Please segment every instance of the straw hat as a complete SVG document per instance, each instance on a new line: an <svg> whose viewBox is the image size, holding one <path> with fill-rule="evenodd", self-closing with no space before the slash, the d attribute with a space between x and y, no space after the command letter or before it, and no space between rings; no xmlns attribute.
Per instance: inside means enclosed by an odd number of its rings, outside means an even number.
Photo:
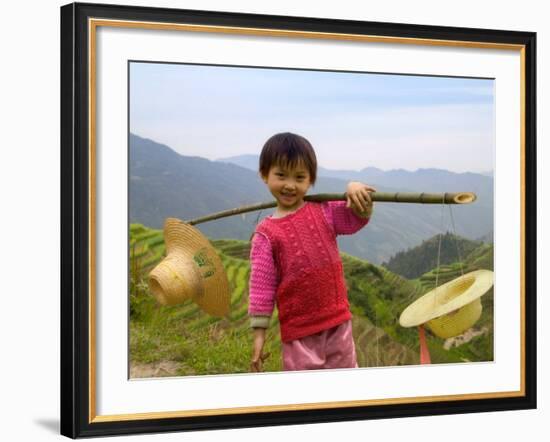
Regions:
<svg viewBox="0 0 550 442"><path fill-rule="evenodd" d="M444 339L461 334L474 325L481 315L482 308L480 299L493 285L493 272L489 270L477 270L461 276L442 285L427 293L405 309L400 316L400 324L404 327L418 326L426 323L434 334Z"/></svg>
<svg viewBox="0 0 550 442"><path fill-rule="evenodd" d="M221 260L214 248L198 229L186 223L175 218L166 218L164 226L164 235L167 256L149 273L149 286L152 293L160 304L167 305L175 305L191 299L195 302L206 312L214 316L224 316L229 312L230 296L229 283Z"/></svg>

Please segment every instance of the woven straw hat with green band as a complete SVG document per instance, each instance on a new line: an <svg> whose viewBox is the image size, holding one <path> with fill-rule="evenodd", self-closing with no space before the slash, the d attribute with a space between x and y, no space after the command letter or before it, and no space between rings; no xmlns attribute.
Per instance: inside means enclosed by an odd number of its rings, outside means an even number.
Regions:
<svg viewBox="0 0 550 442"><path fill-rule="evenodd" d="M149 273L149 286L152 293L159 303L163 305L176 305L191 299L196 303L207 313L217 317L225 316L229 312L230 292L226 273L220 258L214 248L198 229L176 218L166 218L164 226L164 235L167 256Z"/></svg>
<svg viewBox="0 0 550 442"><path fill-rule="evenodd" d="M400 316L400 324L404 327L411 327L426 324L436 336L446 339L461 334L474 325L481 315L482 308L480 297L489 291L493 284L493 272L489 270L478 270L463 275L442 285L427 293L406 308Z"/></svg>

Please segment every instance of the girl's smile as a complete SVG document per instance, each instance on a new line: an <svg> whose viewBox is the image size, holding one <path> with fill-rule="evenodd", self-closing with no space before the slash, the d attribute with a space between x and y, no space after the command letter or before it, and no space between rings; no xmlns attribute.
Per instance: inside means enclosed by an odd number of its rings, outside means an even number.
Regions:
<svg viewBox="0 0 550 442"><path fill-rule="evenodd" d="M267 177L261 177L267 185L271 193L277 201L279 212L288 213L293 212L302 206L304 197L311 185L310 175L307 169L301 164L292 169L279 166L274 166L270 169Z"/></svg>

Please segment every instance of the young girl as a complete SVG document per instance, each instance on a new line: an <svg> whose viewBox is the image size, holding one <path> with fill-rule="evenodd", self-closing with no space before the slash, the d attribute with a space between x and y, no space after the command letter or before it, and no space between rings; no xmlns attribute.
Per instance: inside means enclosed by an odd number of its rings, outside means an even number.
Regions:
<svg viewBox="0 0 550 442"><path fill-rule="evenodd" d="M346 186L347 201L333 201L325 203L304 202L304 196L316 180L317 164L315 153L310 143L303 137L290 133L281 133L273 136L265 143L260 158L259 173L277 202L276 212L258 224L252 238L250 258L251 272L249 287L249 313L254 334L254 340L251 371L262 371L263 362L267 356L263 354L266 330L275 305L278 309L284 370L299 370L329 368L350 368L357 367L351 324L351 316L342 266L336 240L338 234L354 234L368 223L373 207L369 192L376 189L358 182L351 182Z"/></svg>

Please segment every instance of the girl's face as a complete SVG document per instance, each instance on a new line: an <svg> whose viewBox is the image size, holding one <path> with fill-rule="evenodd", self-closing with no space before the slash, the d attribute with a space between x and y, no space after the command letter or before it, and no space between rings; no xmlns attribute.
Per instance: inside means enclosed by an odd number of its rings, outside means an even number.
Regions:
<svg viewBox="0 0 550 442"><path fill-rule="evenodd" d="M267 185L271 193L277 201L279 210L286 212L291 212L296 210L303 204L303 199L311 185L309 170L303 165L299 163L297 167L293 169L285 168L278 165L271 167L267 177L263 175L262 179Z"/></svg>

